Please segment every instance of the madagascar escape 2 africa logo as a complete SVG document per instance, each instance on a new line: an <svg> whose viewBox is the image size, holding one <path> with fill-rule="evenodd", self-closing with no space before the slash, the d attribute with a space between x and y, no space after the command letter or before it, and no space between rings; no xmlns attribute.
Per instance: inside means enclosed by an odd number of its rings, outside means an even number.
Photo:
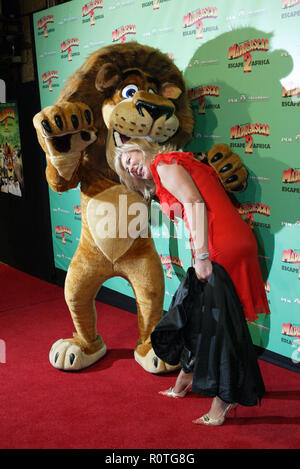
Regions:
<svg viewBox="0 0 300 469"><path fill-rule="evenodd" d="M72 243L72 240L67 237L66 235L71 236L72 234L72 230L68 226L64 226L56 225L55 228L56 237L61 240L63 244L67 244L65 243L68 242Z"/></svg>
<svg viewBox="0 0 300 469"><path fill-rule="evenodd" d="M228 60L235 60L239 58L243 58L242 62L229 63L227 68L234 68L243 67L244 73L252 72L252 67L259 65L269 65L269 59L264 59L252 60L252 53L258 51L265 52L269 50L269 43L268 39L253 39L247 41L243 43L235 44L229 47L228 54Z"/></svg>
<svg viewBox="0 0 300 469"><path fill-rule="evenodd" d="M203 33L208 31L217 30L218 28L216 25L212 26L204 27L203 20L211 18L217 18L218 14L217 7L208 7L204 8L201 8L188 13L183 17L183 23L182 27L186 30L183 32L183 36L194 35L196 36L196 39L203 39Z"/></svg>
<svg viewBox="0 0 300 469"><path fill-rule="evenodd" d="M89 2L82 7L82 14L83 20L82 18L82 23L88 23L91 25L89 26L94 26L96 24L96 20L103 18L104 18L104 15L95 13L95 10L103 8L103 0L94 0Z"/></svg>
<svg viewBox="0 0 300 469"><path fill-rule="evenodd" d="M293 185L300 182L300 172L296 169L290 168L283 171L282 180L282 185L283 183L282 190L283 192L296 193L300 194L300 187L297 187Z"/></svg>
<svg viewBox="0 0 300 469"><path fill-rule="evenodd" d="M300 87L297 87L290 90L287 90L284 86L282 89L282 99L283 97L282 103L282 107L287 107L291 108L298 107L300 106Z"/></svg>
<svg viewBox="0 0 300 469"><path fill-rule="evenodd" d="M270 127L268 124L256 123L248 123L244 125L238 125L231 127L230 133L230 139L232 140L245 139L245 143L235 143L233 142L229 145L232 147L245 147L245 154L252 154L254 149L270 149L271 147L269 143L255 143L253 136L260 135L260 136L269 137L270 135Z"/></svg>
<svg viewBox="0 0 300 469"><path fill-rule="evenodd" d="M188 89L188 95L189 99L193 102L197 102L199 106L198 111L199 114L205 114L207 109L220 109L220 103L214 104L206 104L205 97L219 98L220 94L220 90L219 86L211 85L205 85L193 88Z"/></svg>
<svg viewBox="0 0 300 469"><path fill-rule="evenodd" d="M300 15L300 10L296 9L295 11L294 8L300 4L300 0L282 0L282 4L281 8L284 10L286 10L286 12L281 14L281 18L284 19L292 18ZM288 9L292 10L293 11L288 11Z"/></svg>
<svg viewBox="0 0 300 469"><path fill-rule="evenodd" d="M37 24L38 28L38 34L39 36L42 35L46 38L47 38L49 34L54 32L55 30L55 28L53 27L49 27L49 23L50 24L54 23L54 16L52 15L48 15L38 20Z"/></svg>
<svg viewBox="0 0 300 469"><path fill-rule="evenodd" d="M282 325L281 334L290 338L288 339L285 337L281 339L283 343L284 342L295 347L295 349L292 355L292 358L294 358L296 363L300 362L299 361L300 347L300 326L298 325L293 324L289 323L283 323Z"/></svg>
<svg viewBox="0 0 300 469"><path fill-rule="evenodd" d="M59 75L57 70L52 70L42 74L43 89L44 88L48 88L49 92L51 92L53 91L53 87L58 87L59 85L58 83L54 83L53 80L55 80L59 78Z"/></svg>
<svg viewBox="0 0 300 469"><path fill-rule="evenodd" d="M75 220L79 220L80 222L81 218L81 206L77 205L76 204L73 208L74 218Z"/></svg>
<svg viewBox="0 0 300 469"><path fill-rule="evenodd" d="M136 25L132 24L128 25L126 25L116 29L112 32L112 42L116 42L120 40L122 42L120 43L125 43L127 40L127 35L131 35L131 34L135 35L136 33Z"/></svg>
<svg viewBox="0 0 300 469"><path fill-rule="evenodd" d="M300 250L298 253L296 250L289 248L291 249L284 250L282 254L282 259L281 259L284 264L283 266L282 264L282 270L289 271L289 272L298 273L298 279L300 279L300 269L299 271L300 263ZM291 265L286 265L288 264L293 264ZM298 264L297 266L295 265Z"/></svg>
<svg viewBox="0 0 300 469"><path fill-rule="evenodd" d="M80 52L78 51L75 52L72 48L76 48L79 47L79 39L77 38L71 38L64 41L62 42L60 46L61 56L62 59L65 59L67 56L69 62L72 61L72 57L76 55L80 55Z"/></svg>
<svg viewBox="0 0 300 469"><path fill-rule="evenodd" d="M258 214L263 216L266 217L270 217L270 206L259 202L246 202L248 203L240 204L238 208L238 213L239 211L240 215L245 215L247 223L251 226L258 226L258 227L270 229L270 225L269 223L265 223L259 222L254 220L254 214Z"/></svg>
<svg viewBox="0 0 300 469"><path fill-rule="evenodd" d="M282 338L282 342L292 345L295 349L292 355L292 359L294 358L296 362L299 362L300 346L300 324L283 323L282 326L281 334L290 338ZM282 266L282 270L294 273L298 273L298 278L300 281L300 269L297 267L300 267L300 251L292 249L288 249L283 251L281 260L283 264ZM300 298L296 297L293 301L292 299L280 298L290 304L292 303L300 305ZM295 265L298 264L298 266Z"/></svg>

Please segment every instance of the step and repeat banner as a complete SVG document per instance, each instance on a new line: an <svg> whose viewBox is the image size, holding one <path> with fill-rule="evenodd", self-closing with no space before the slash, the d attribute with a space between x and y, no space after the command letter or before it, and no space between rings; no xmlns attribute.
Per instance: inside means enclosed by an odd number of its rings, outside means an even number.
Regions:
<svg viewBox="0 0 300 469"><path fill-rule="evenodd" d="M266 349L289 358L295 364L300 362L300 121L300 39L299 34L300 0L206 0L74 0L37 13L33 16L41 107L53 105L66 80L94 50L108 44L133 40L156 47L169 55L183 72L196 119L194 137L187 149L197 152L207 151L216 143L226 143L241 157L249 172L248 190L237 196L240 214L252 224L259 248L259 258L272 315L261 317L249 327L254 343ZM152 233L164 267L166 283L165 309L167 309L174 293L191 262L180 223L176 226L169 223L161 213L158 204L152 203ZM56 267L66 271L78 244L81 227L80 187L59 195L49 189L55 261ZM105 286L133 297L132 289L124 279L116 278L106 282Z"/></svg>

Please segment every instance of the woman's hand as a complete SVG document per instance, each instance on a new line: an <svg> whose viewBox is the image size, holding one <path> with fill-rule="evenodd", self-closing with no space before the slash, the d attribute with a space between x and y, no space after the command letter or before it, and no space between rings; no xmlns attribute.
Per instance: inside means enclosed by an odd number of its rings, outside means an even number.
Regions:
<svg viewBox="0 0 300 469"><path fill-rule="evenodd" d="M204 281L208 280L208 279L212 273L212 264L210 260L208 259L203 260L197 259L196 258L194 267L196 275L198 279L199 280Z"/></svg>

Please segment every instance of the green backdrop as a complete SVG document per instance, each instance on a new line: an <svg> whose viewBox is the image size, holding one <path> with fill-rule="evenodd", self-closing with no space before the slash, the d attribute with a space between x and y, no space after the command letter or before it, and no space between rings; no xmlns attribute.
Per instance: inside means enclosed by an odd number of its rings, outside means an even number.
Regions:
<svg viewBox="0 0 300 469"><path fill-rule="evenodd" d="M213 0L205 3L199 0L75 0L34 14L34 30L41 102L42 107L53 104L68 76L78 68L91 52L110 43L134 40L157 47L174 59L177 66L183 71L196 119L194 138L187 148L194 151L206 151L219 142L227 143L239 154L249 171L249 184L247 190L238 196L242 216L250 218L259 246L259 257L265 281L271 313L268 317L263 316L249 326L254 344L289 358L296 364L300 361L300 211L300 164L299 160L300 140L300 41L299 36L300 0ZM59 195L49 189L55 261L56 267L67 270L80 236L80 192L79 188ZM165 309L169 306L172 296L191 261L185 242L176 236L176 227L162 216L158 204L152 206L155 215L152 230L154 239L164 267L166 282ZM112 289L133 297L132 289L124 279L116 278L104 284Z"/></svg>

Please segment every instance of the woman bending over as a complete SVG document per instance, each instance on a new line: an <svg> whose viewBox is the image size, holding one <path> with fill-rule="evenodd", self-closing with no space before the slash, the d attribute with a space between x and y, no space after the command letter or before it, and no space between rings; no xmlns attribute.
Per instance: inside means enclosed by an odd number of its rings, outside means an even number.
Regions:
<svg viewBox="0 0 300 469"><path fill-rule="evenodd" d="M241 315L234 314L234 328L248 337L241 344L237 342L231 326L233 313L226 301L218 314L219 332L213 331L214 337L208 346L206 364L200 357L194 356L192 362L198 366L191 371L183 368L180 372L174 387L160 393L169 397L183 397L189 391L213 397L212 405L208 413L194 421L194 423L208 425L219 425L223 423L227 414L238 404L247 405L256 405L261 399L265 391L246 321L255 321L261 313L269 314L269 309L262 277L258 261L256 241L251 229L234 207L213 169L197 160L191 152L166 151L162 154L160 145L141 139L135 139L116 150L115 165L121 181L129 188L139 192L147 199L155 195L159 198L162 210L172 219L174 219L173 207L180 206L180 213L190 233L190 245L192 252L194 281L189 274L189 281L197 282L199 289L211 288L213 274L223 279L232 295L236 309L240 309ZM211 381L210 374L218 375L213 385L203 385L203 374L202 365L206 370L206 382ZM247 356L249 362L243 363L243 371L238 361L240 355ZM199 334L199 345L207 332L203 329ZM214 356L212 344L217 340L218 344L214 346ZM209 314L213 319L213 310ZM154 351L159 355L153 344ZM202 313L198 311L199 318Z"/></svg>

